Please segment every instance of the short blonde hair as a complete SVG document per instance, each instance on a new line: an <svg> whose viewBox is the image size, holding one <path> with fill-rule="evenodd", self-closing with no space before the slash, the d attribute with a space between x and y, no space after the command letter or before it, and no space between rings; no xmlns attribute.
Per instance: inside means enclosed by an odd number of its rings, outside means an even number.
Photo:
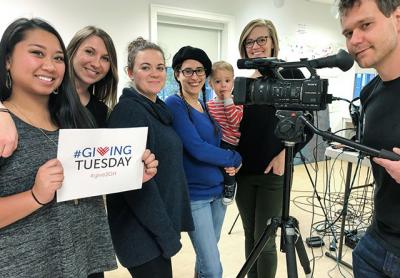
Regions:
<svg viewBox="0 0 400 278"><path fill-rule="evenodd" d="M255 27L266 27L269 31L269 36L271 37L274 47L272 50L272 57L277 57L279 52L279 44L277 32L275 27L272 21L264 19L256 19L251 21L244 27L244 28L240 36L239 43L239 45L238 45L241 58L248 58L246 51L245 42L248 36Z"/></svg>
<svg viewBox="0 0 400 278"><path fill-rule="evenodd" d="M214 78L215 72L218 70L224 70L229 72L233 74L231 75L234 75L234 71L233 66L229 63L225 61L220 61L213 63L212 68L212 70L210 75L210 79L213 80Z"/></svg>

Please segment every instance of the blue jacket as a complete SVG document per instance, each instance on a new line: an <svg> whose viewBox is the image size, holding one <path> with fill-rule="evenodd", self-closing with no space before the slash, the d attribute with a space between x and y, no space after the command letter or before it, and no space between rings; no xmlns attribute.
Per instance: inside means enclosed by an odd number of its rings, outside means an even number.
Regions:
<svg viewBox="0 0 400 278"><path fill-rule="evenodd" d="M241 156L235 151L220 148L221 134L220 130L216 131L215 127L207 114L199 112L190 106L187 106L180 96L173 95L167 98L166 103L173 115L173 127L183 142L184 150L183 163L189 187L189 192L191 200L201 200L220 196L223 189L223 175L220 167L228 167L232 166L237 167L241 164ZM203 108L205 103L202 103Z"/></svg>

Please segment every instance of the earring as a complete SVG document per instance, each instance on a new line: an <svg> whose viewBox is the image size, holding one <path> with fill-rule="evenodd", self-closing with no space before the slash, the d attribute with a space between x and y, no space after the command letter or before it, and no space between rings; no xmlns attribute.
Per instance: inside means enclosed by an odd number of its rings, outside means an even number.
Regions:
<svg viewBox="0 0 400 278"><path fill-rule="evenodd" d="M7 71L6 78L6 84L5 84L8 89L11 90L12 86L12 81L9 71Z"/></svg>
<svg viewBox="0 0 400 278"><path fill-rule="evenodd" d="M54 89L53 93L54 95L58 95L59 94L58 89L57 87L56 89Z"/></svg>
<svg viewBox="0 0 400 278"><path fill-rule="evenodd" d="M95 93L95 84L93 84L92 87L92 95L96 94Z"/></svg>

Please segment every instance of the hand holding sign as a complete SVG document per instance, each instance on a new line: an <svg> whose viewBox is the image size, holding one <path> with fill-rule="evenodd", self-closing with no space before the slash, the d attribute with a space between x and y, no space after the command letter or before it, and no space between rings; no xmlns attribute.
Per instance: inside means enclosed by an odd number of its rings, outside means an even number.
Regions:
<svg viewBox="0 0 400 278"><path fill-rule="evenodd" d="M158 160L155 159L155 155L149 150L147 148L143 154L142 159L142 161L144 162L143 181L144 184L146 182L155 176L157 172Z"/></svg>
<svg viewBox="0 0 400 278"><path fill-rule="evenodd" d="M39 168L35 178L35 182L31 190L37 200L42 204L46 204L52 201L54 197L56 191L61 187L64 177L63 172L63 168L59 160L55 159L51 159L44 164Z"/></svg>

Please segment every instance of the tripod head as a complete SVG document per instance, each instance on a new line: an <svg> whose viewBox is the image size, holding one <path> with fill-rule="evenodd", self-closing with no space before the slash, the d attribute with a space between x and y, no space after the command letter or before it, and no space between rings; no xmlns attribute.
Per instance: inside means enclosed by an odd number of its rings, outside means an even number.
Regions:
<svg viewBox="0 0 400 278"><path fill-rule="evenodd" d="M279 121L275 130L275 135L282 140L288 142L298 143L302 143L306 141L306 136L304 130L305 125L303 121L298 117L303 116L310 118L311 114L300 111L277 110L276 115Z"/></svg>

